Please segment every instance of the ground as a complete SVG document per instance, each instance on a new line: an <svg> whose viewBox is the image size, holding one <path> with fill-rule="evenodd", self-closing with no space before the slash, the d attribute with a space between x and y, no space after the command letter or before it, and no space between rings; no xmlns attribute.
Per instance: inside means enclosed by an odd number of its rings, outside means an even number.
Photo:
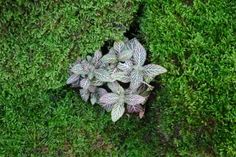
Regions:
<svg viewBox="0 0 236 157"><path fill-rule="evenodd" d="M236 156L236 103L236 80L235 75L236 51L236 3L232 1L202 1L198 0L174 1L169 2L152 0L135 1L127 0L117 1L109 0L89 1L85 0L77 2L70 0L62 1L32 1L18 0L14 2L9 0L0 2L0 134L0 156L123 156L131 157L176 156ZM135 115L126 115L114 124L110 119L110 115L97 105L93 106L81 100L78 93L65 84L68 74L69 65L79 57L83 57L102 47L104 49L114 41L123 39L125 37L130 38L134 37L138 38L148 51L148 61L167 67L168 72L156 78L153 84L156 88L146 106L145 117L141 120Z"/></svg>

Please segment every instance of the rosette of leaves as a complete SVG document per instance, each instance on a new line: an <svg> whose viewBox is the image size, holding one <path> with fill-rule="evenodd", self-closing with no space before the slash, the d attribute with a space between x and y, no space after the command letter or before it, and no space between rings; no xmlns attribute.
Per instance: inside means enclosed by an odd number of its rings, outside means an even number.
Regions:
<svg viewBox="0 0 236 157"><path fill-rule="evenodd" d="M118 82L113 82L107 84L110 89L113 92L104 94L99 100L99 102L106 110L111 111L111 117L113 122L115 122L119 119L121 118L125 111L125 106L126 104L129 111L130 109L130 112L141 112L143 109L141 105L142 104L143 104L146 99L146 98L140 95L129 92L129 90L125 90L122 86L120 86Z"/></svg>
<svg viewBox="0 0 236 157"><path fill-rule="evenodd" d="M110 52L102 57L102 61L105 63L110 63L113 68L117 68L116 67L119 62L124 62L130 60L133 54L132 50L131 50L125 42L121 41L117 42L114 42L114 43L113 47L108 51Z"/></svg>
<svg viewBox="0 0 236 157"><path fill-rule="evenodd" d="M67 80L67 84L71 84L73 88L74 87L79 87L80 94L83 100L86 101L90 100L92 104L98 103L108 111L111 111L112 120L115 122L123 115L126 109L129 113L138 112L141 118L144 113L144 109L142 106L147 100L153 88L149 83L158 75L166 72L166 69L161 66L153 64L145 65L145 62L147 54L145 49L139 42L136 38L131 40L115 42L113 46L109 51L109 53L103 56L102 55L101 51L96 51L93 57L88 56L83 60L78 60L70 70L71 74L70 78ZM109 92L105 89L110 89L110 92Z"/></svg>
<svg viewBox="0 0 236 157"><path fill-rule="evenodd" d="M163 67L159 65L153 64L144 65L144 62L145 64L147 54L145 49L136 38L133 39L127 42L127 46L133 53L131 60L129 60L124 63L119 63L117 67L119 69L125 72L130 75L130 89L134 90L138 88L142 83L147 84L145 83L150 83L156 76L166 72L167 70Z"/></svg>
<svg viewBox="0 0 236 157"><path fill-rule="evenodd" d="M100 86L104 83L101 81L96 79L95 74L96 76L96 71L104 66L102 62L100 60L102 56L102 55L101 51L96 51L93 57L89 56L87 56L85 60L78 60L74 66L70 69L70 71L72 74L67 81L67 84L71 84L73 88L74 87L80 87L83 89L80 89L80 94L83 100L86 101L90 98L91 103L94 104L97 102L99 95L97 94L99 89L97 89L97 86Z"/></svg>

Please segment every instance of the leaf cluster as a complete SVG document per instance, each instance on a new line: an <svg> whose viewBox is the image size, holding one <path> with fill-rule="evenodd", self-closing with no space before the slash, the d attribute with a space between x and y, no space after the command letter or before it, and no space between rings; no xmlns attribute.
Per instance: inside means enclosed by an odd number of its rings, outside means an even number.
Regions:
<svg viewBox="0 0 236 157"><path fill-rule="evenodd" d="M71 84L73 88L74 87L80 87L80 94L83 100L86 101L90 100L92 104L98 103L107 110L111 112L112 121L116 121L121 118L125 111L126 108L129 113L137 112L141 114L145 112L142 106L146 101L149 95L153 88L149 83L158 75L166 72L166 69L161 66L155 64L151 64L145 65L146 58L147 54L145 49L138 40L135 38L130 40L122 41L115 42L113 46L108 53L103 56L101 51L96 51L93 56L88 56L82 60L79 59L70 69L71 75L67 81L67 84Z"/></svg>

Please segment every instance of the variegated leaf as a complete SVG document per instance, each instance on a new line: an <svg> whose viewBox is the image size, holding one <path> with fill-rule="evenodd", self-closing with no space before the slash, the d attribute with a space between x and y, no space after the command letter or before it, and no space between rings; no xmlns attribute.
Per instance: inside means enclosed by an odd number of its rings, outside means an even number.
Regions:
<svg viewBox="0 0 236 157"><path fill-rule="evenodd" d="M146 51L145 49L135 37L134 39L130 40L129 43L130 47L133 51L133 57L135 64L139 65L143 65L145 63L146 57L147 53L146 55Z"/></svg>
<svg viewBox="0 0 236 157"><path fill-rule="evenodd" d="M93 63L96 64L98 63L102 56L102 52L98 50L98 52L97 50L94 54L94 56L92 60Z"/></svg>
<svg viewBox="0 0 236 157"><path fill-rule="evenodd" d="M80 89L80 94L82 99L87 102L89 98L89 92L88 91L84 89Z"/></svg>
<svg viewBox="0 0 236 157"><path fill-rule="evenodd" d="M119 53L124 49L125 45L123 41L117 41L119 42L114 42L114 46L113 44L114 51L115 50Z"/></svg>
<svg viewBox="0 0 236 157"><path fill-rule="evenodd" d="M84 59L81 63L83 70L84 73L87 74L90 72L90 64L85 60Z"/></svg>
<svg viewBox="0 0 236 157"><path fill-rule="evenodd" d="M113 73L111 76L114 81L116 80L121 82L126 83L130 82L130 78L127 76L125 72L115 72L117 73Z"/></svg>
<svg viewBox="0 0 236 157"><path fill-rule="evenodd" d="M135 70L134 69L131 73L131 81L130 86L131 90L134 90L138 88L141 84L143 80L143 73L139 71Z"/></svg>
<svg viewBox="0 0 236 157"><path fill-rule="evenodd" d="M77 64L73 66L70 71L75 74L79 75L84 73L83 70L83 68L81 64Z"/></svg>
<svg viewBox="0 0 236 157"><path fill-rule="evenodd" d="M122 88L116 80L115 82L109 83L107 83L107 85L112 92L114 93L121 94L125 92L123 88L123 86Z"/></svg>
<svg viewBox="0 0 236 157"><path fill-rule="evenodd" d="M98 88L97 90L99 97L101 97L106 94L109 93L103 88Z"/></svg>
<svg viewBox="0 0 236 157"><path fill-rule="evenodd" d="M93 82L92 80L92 85L97 86L102 86L103 84L103 82L98 80L94 80Z"/></svg>
<svg viewBox="0 0 236 157"><path fill-rule="evenodd" d="M129 105L133 105L142 104L145 100L146 99L142 96L138 95L126 95L125 100L125 102Z"/></svg>
<svg viewBox="0 0 236 157"><path fill-rule="evenodd" d="M112 82L113 81L111 77L109 72L103 69L97 69L99 70L95 70L95 77L99 80L103 82Z"/></svg>
<svg viewBox="0 0 236 157"><path fill-rule="evenodd" d="M125 61L125 63L119 63L117 66L117 68L127 73L130 73L133 67L133 65L132 61L128 60L129 61Z"/></svg>
<svg viewBox="0 0 236 157"><path fill-rule="evenodd" d="M111 113L111 117L113 122L115 122L121 118L125 111L125 109L124 104L120 103L116 103L113 107Z"/></svg>
<svg viewBox="0 0 236 157"><path fill-rule="evenodd" d="M97 87L92 85L91 84L88 88L88 91L92 93L94 93L96 91Z"/></svg>
<svg viewBox="0 0 236 157"><path fill-rule="evenodd" d="M107 53L109 54L104 55L101 60L103 63L116 63L117 62L117 58L115 54L111 53Z"/></svg>
<svg viewBox="0 0 236 157"><path fill-rule="evenodd" d="M91 93L90 100L91 104L94 105L97 101L97 97L95 93L93 93L92 95Z"/></svg>
<svg viewBox="0 0 236 157"><path fill-rule="evenodd" d="M132 57L133 53L132 50L126 49L128 50L125 50L121 51L118 55L119 61L123 61L123 62L128 60Z"/></svg>
<svg viewBox="0 0 236 157"><path fill-rule="evenodd" d="M68 79L66 83L69 84L71 84L78 81L80 77L78 76L80 75L74 74L72 75L68 78Z"/></svg>
<svg viewBox="0 0 236 157"><path fill-rule="evenodd" d="M85 78L81 80L80 83L80 87L82 87L84 89L88 89L90 85L90 80L87 78Z"/></svg>
<svg viewBox="0 0 236 157"><path fill-rule="evenodd" d="M158 65L152 64L147 64L149 65L145 65L144 68L144 74L148 76L148 77L152 77L153 78L158 75L164 73L168 71L163 67Z"/></svg>
<svg viewBox="0 0 236 157"><path fill-rule="evenodd" d="M132 113L137 112L135 113L142 112L144 110L142 106L139 104L135 105L127 105L127 109L129 113Z"/></svg>
<svg viewBox="0 0 236 157"><path fill-rule="evenodd" d="M99 100L100 103L105 104L114 104L119 100L119 96L117 94L113 93L108 93L104 95L103 95Z"/></svg>
<svg viewBox="0 0 236 157"><path fill-rule="evenodd" d="M114 105L115 104L104 104L100 103L101 106L108 112L110 112L112 109Z"/></svg>

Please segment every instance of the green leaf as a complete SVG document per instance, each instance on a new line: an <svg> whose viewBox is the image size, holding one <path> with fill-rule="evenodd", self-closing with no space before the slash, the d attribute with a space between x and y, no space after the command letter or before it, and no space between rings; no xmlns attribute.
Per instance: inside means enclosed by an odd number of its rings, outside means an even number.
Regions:
<svg viewBox="0 0 236 157"><path fill-rule="evenodd" d="M116 80L121 82L126 83L130 82L130 79L125 72L115 72L117 73L113 73L111 76L113 80Z"/></svg>

